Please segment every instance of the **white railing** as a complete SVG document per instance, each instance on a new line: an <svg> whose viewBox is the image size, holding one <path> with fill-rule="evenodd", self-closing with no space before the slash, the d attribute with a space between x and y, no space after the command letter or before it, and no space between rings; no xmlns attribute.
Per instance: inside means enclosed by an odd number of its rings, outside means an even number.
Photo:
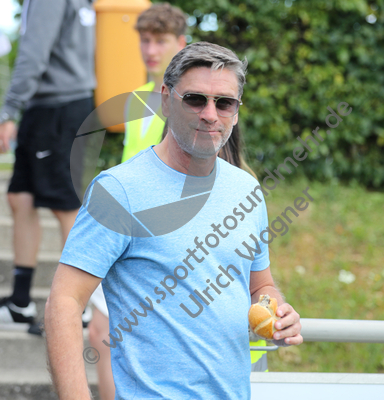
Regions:
<svg viewBox="0 0 384 400"><path fill-rule="evenodd" d="M275 398L273 393L282 393L285 400L333 400L338 400L345 397L349 400L374 399L384 399L384 374L354 373L346 373L272 372L252 372L250 377L251 387L251 400L258 400L262 398ZM305 342L345 342L368 343L384 343L384 321L351 320L335 319L311 319L301 318L302 329L301 333ZM277 350L279 346L272 346L262 347L250 346L250 350ZM250 341L258 340L251 332Z"/></svg>
<svg viewBox="0 0 384 400"><path fill-rule="evenodd" d="M301 321L302 329L301 333L305 342L344 342L367 343L384 343L384 321L364 320L327 319L316 319L302 318ZM265 350L265 347L251 347L252 350ZM250 341L258 340L251 332L250 334ZM276 350L278 346L266 346L270 350Z"/></svg>
<svg viewBox="0 0 384 400"><path fill-rule="evenodd" d="M302 334L304 341L319 342L345 342L368 343L384 343L384 321L366 320L325 319L305 319L301 319L302 329Z"/></svg>

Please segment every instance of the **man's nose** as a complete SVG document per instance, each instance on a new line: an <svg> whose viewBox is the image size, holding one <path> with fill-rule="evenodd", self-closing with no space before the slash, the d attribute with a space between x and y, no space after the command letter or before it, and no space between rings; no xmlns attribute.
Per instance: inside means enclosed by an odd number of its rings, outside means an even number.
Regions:
<svg viewBox="0 0 384 400"><path fill-rule="evenodd" d="M147 45L147 53L148 55L152 55L156 54L157 51L157 47L155 42L149 42Z"/></svg>
<svg viewBox="0 0 384 400"><path fill-rule="evenodd" d="M210 123L212 123L218 120L218 116L215 102L212 98L208 98L208 103L204 109L200 112L200 118L205 120Z"/></svg>

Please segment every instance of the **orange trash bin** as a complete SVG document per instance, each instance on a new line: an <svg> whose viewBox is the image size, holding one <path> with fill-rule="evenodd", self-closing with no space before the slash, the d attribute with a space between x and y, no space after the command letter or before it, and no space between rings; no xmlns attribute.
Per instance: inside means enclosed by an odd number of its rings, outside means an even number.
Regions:
<svg viewBox="0 0 384 400"><path fill-rule="evenodd" d="M138 32L134 29L138 16L152 5L149 0L97 0L94 4L96 15L96 47L95 66L97 83L97 87L95 91L95 102L97 107L107 100L122 93L131 92L147 82L147 78L145 66L142 60L139 45L139 37ZM108 131L115 132L125 132L124 124L120 124L108 128ZM99 116L103 120L102 115Z"/></svg>

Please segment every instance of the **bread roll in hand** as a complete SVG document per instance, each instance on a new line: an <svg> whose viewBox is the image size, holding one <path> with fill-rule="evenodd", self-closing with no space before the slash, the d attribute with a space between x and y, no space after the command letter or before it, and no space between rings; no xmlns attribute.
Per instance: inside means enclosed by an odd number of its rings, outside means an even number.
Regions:
<svg viewBox="0 0 384 400"><path fill-rule="evenodd" d="M254 334L264 339L273 340L273 335L276 330L274 325L276 321L280 319L280 318L276 316L276 311L278 307L277 300L274 298L270 298L269 295L260 295L259 302L251 306L248 314L250 326Z"/></svg>

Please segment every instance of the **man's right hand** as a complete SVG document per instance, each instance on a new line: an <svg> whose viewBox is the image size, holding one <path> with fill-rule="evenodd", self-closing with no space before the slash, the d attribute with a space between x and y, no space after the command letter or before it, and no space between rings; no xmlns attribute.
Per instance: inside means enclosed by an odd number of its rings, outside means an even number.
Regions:
<svg viewBox="0 0 384 400"><path fill-rule="evenodd" d="M14 121L8 120L10 121L5 121L4 123L0 124L0 153L4 153L10 150L10 140L15 140L17 135L17 129L16 125Z"/></svg>

